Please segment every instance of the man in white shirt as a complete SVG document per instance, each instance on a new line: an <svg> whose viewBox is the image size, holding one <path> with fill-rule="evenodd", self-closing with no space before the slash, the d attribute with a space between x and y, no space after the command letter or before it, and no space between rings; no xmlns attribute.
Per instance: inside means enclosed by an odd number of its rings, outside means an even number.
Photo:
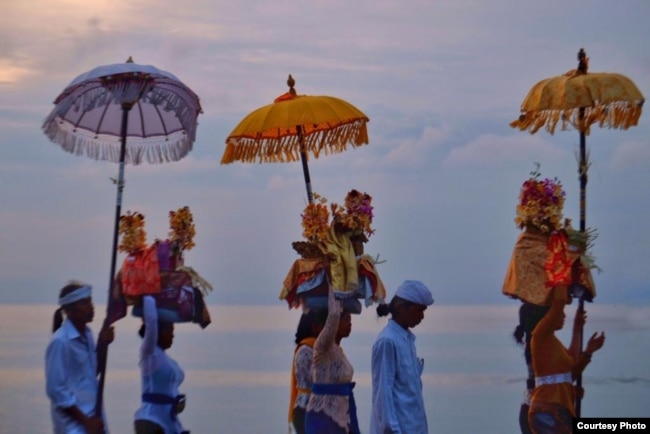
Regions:
<svg viewBox="0 0 650 434"><path fill-rule="evenodd" d="M108 432L102 417L95 415L95 407L98 390L96 349L92 334L86 324L90 323L95 315L91 296L92 286L78 282L71 282L61 289L59 300L60 308L55 312L52 337L46 351L45 362L46 392L51 402L51 412L54 434L103 434ZM113 326L101 333L99 338L111 343L114 337ZM64 322L61 311L65 312L66 318Z"/></svg>
<svg viewBox="0 0 650 434"><path fill-rule="evenodd" d="M372 409L370 430L371 434L429 434L423 399L421 375L423 370L423 360L417 357L415 346L415 336L409 329L415 327L422 321L426 308L434 302L431 292L422 282L407 280L397 290L387 309L385 304L378 307L377 312L381 316L391 313L391 318L374 343L372 350Z"/></svg>

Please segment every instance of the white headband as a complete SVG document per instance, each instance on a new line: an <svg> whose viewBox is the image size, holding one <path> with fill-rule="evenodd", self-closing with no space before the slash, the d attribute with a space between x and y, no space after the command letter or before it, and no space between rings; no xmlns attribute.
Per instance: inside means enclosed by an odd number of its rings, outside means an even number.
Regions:
<svg viewBox="0 0 650 434"><path fill-rule="evenodd" d="M90 297L92 288L90 285L85 285L78 288L62 297L59 298L59 305L64 306L86 298Z"/></svg>

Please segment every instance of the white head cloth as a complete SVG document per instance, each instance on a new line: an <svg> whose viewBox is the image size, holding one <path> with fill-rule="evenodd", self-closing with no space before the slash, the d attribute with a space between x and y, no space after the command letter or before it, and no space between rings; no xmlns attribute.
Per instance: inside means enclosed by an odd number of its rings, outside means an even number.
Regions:
<svg viewBox="0 0 650 434"><path fill-rule="evenodd" d="M433 304L434 300L431 292L422 282L413 280L406 280L400 286L394 295L400 298L421 305L428 306Z"/></svg>
<svg viewBox="0 0 650 434"><path fill-rule="evenodd" d="M58 302L60 306L64 306L89 297L91 296L92 288L89 284L84 284L80 287L62 297L60 297Z"/></svg>

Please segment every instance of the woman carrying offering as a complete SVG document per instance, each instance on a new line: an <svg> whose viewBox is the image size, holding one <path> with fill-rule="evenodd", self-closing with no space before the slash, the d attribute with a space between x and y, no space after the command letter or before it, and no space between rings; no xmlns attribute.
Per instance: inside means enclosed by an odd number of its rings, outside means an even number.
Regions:
<svg viewBox="0 0 650 434"><path fill-rule="evenodd" d="M135 414L135 434L189 434L189 430L185 432L177 416L185 407L185 395L179 394L179 387L184 379L184 372L176 362L166 354L166 350L172 346L174 335L174 323L170 322L159 321L156 306L156 299L147 295L142 298L144 323L139 333L143 339L140 352L140 362L142 389L142 404Z"/></svg>
<svg viewBox="0 0 650 434"><path fill-rule="evenodd" d="M341 300L335 298L331 285L328 294L328 314L324 327L315 342L312 366L313 379L312 392L308 403L305 424L307 434L358 434L359 430L354 399L352 390L356 384L352 382L353 368L344 353L340 345L342 339L349 336L351 331L351 313L343 311Z"/></svg>
<svg viewBox="0 0 650 434"><path fill-rule="evenodd" d="M570 347L566 349L555 335L555 331L563 328L565 317L564 306L572 302L567 287L562 285L554 288L551 295L551 307L533 330L531 340L531 350L532 366L535 377L535 388L532 393L528 419L531 430L536 434L570 434L572 430L572 419L575 415L575 403L576 393L582 394L583 390L575 390L573 382L591 360L592 354L603 346L605 338L604 333L594 333L589 340L584 351L580 351L579 333L586 320L586 313L578 309L574 322L573 334Z"/></svg>

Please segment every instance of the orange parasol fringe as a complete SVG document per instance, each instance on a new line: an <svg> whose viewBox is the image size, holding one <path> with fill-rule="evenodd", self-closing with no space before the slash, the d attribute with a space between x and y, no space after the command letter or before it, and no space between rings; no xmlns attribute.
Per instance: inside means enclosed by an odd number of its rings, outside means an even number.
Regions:
<svg viewBox="0 0 650 434"><path fill-rule="evenodd" d="M277 137L267 134L256 137L230 137L227 142L225 150L221 160L221 164L228 164L238 161L246 163L286 162L298 161L300 157L300 140L293 130L279 131ZM323 151L325 155L345 152L348 146L357 147L369 143L366 121L355 120L328 130L324 130L310 125L304 126L303 146L306 152L311 154L317 159Z"/></svg>

